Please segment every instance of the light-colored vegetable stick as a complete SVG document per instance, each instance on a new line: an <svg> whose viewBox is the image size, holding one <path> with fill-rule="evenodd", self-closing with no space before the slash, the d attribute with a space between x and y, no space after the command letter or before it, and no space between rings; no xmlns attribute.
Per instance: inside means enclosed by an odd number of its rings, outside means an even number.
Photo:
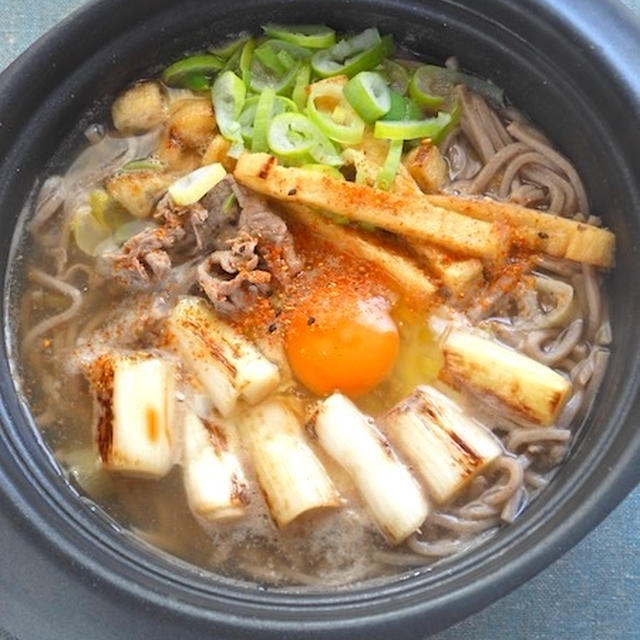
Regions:
<svg viewBox="0 0 640 640"><path fill-rule="evenodd" d="M455 402L432 386L420 386L406 399L401 402L381 419L381 425L393 445L411 464L425 483L432 498L440 505L448 502L478 473L503 453L502 448L491 432L467 416Z"/></svg>
<svg viewBox="0 0 640 640"><path fill-rule="evenodd" d="M432 205L454 211L476 219L490 222L504 220L520 228L527 227L537 232L538 238L536 242L538 249L554 257L565 258L594 265L600 267L610 267L614 266L615 236L611 231L573 220L549 214L510 203L498 202L487 198L475 199L449 195L428 195L424 196Z"/></svg>
<svg viewBox="0 0 640 640"><path fill-rule="evenodd" d="M137 352L132 354L107 353L102 355L89 367L88 376L97 400L98 418L96 431L98 448L103 468L125 474L153 478L159 478L165 475L173 464L174 379L172 364L143 352Z"/></svg>
<svg viewBox="0 0 640 640"><path fill-rule="evenodd" d="M422 303L428 303L436 293L437 287L423 270L413 260L381 242L376 242L376 236L370 233L363 232L333 222L326 217L302 205L291 203L283 203L282 208L317 235L328 241L339 250L371 263L375 265L412 300Z"/></svg>
<svg viewBox="0 0 640 640"><path fill-rule="evenodd" d="M309 426L317 436L320 444L327 453L346 469L369 509L374 521L391 543L399 544L421 526L429 513L429 506L418 484L405 466L398 460L386 439L378 432L370 419L361 413L355 405L343 395L337 393L323 400Z"/></svg>
<svg viewBox="0 0 640 640"><path fill-rule="evenodd" d="M443 189L449 181L449 168L438 147L434 145L428 139L421 141L420 145L407 153L403 160L403 166L422 191L426 193L436 193Z"/></svg>
<svg viewBox="0 0 640 640"><path fill-rule="evenodd" d="M450 293L457 295L470 293L472 289L483 282L483 265L479 259L459 259L437 246L424 242L410 240L409 244L418 255L425 260L428 270L438 278ZM388 151L388 141L375 138L366 132L363 140L357 147L345 150L342 155L353 162L358 172L364 177L367 184L374 186L381 166L384 162ZM404 164L401 164L390 188L391 193L422 196L422 191ZM425 145L424 149L429 149L429 153L439 154L438 147ZM418 160L424 163L424 157Z"/></svg>
<svg viewBox="0 0 640 640"><path fill-rule="evenodd" d="M375 186L379 172L386 159L389 148L389 141L374 137L371 131L365 130L362 141L353 147L345 149L343 156L348 162L353 164L359 174L369 186ZM420 195L422 191L403 163L398 166L397 173L389 189L392 193Z"/></svg>
<svg viewBox="0 0 640 640"><path fill-rule="evenodd" d="M183 433L183 473L185 490L190 508L196 516L211 522L230 519L243 516L249 503L249 487L237 455L234 449L237 444L233 426L219 417L213 417L204 423L188 406L184 412Z"/></svg>
<svg viewBox="0 0 640 640"><path fill-rule="evenodd" d="M421 244L413 242L411 246L415 253L422 257L426 262L427 268L438 277L450 293L457 295L469 295L484 282L483 263L478 258L457 259L441 249L428 244Z"/></svg>
<svg viewBox="0 0 640 640"><path fill-rule="evenodd" d="M296 415L284 400L270 399L248 411L242 422L242 438L251 454L257 477L272 515L278 526L283 527L305 512L322 507L336 507L340 505L340 497L327 473L305 440L304 432Z"/></svg>
<svg viewBox="0 0 640 640"><path fill-rule="evenodd" d="M234 174L240 183L260 193L280 200L302 204L347 217L354 221L364 222L413 239L427 241L463 255L491 259L498 259L507 247L504 238L497 233L490 223L474 219L430 205L423 197L403 194L395 194L371 187L333 178L323 173L279 166L276 158L267 154L247 154L239 158Z"/></svg>
<svg viewBox="0 0 640 640"><path fill-rule="evenodd" d="M168 325L170 337L174 339L184 363L194 372L209 395L216 408L223 416L227 416L235 407L241 396L251 404L255 404L263 399L278 385L280 378L278 367L265 358L254 346L228 324L216 316L211 306L203 298L187 297L179 301L171 314Z"/></svg>
<svg viewBox="0 0 640 640"><path fill-rule="evenodd" d="M453 330L446 337L442 346L444 361L444 370L456 380L468 384L473 388L501 401L516 414L528 421L545 426L552 424L570 393L571 385L568 380L550 368L524 355L496 342L462 330Z"/></svg>

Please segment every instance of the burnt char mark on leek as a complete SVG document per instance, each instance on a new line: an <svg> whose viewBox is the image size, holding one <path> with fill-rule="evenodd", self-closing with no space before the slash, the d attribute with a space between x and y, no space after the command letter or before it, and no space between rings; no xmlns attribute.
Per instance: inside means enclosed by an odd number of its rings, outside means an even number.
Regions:
<svg viewBox="0 0 640 640"><path fill-rule="evenodd" d="M99 357L93 367L92 383L94 387L99 408L96 437L99 452L101 460L105 463L109 461L113 445L113 422L114 418L113 409L113 397L114 369L113 362L110 356L106 354Z"/></svg>
<svg viewBox="0 0 640 640"><path fill-rule="evenodd" d="M225 355L219 345L206 334L198 322L184 318L179 321L183 327L188 330L200 340L212 356L222 364L229 373L231 377L236 378L238 374L237 368Z"/></svg>

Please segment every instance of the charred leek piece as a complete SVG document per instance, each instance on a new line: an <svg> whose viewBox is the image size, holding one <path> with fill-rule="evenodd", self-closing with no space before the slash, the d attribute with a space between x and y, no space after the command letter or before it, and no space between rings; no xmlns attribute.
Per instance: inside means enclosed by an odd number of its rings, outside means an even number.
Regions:
<svg viewBox="0 0 640 640"><path fill-rule="evenodd" d="M215 521L234 518L244 515L249 501L249 487L237 455L233 451L235 440L232 425L226 423L220 418L203 421L190 409L186 409L183 430L183 464L184 482L187 498L192 511L195 515L209 521Z"/></svg>
<svg viewBox="0 0 640 640"><path fill-rule="evenodd" d="M502 448L490 432L466 415L457 404L441 392L430 386L419 386L411 396L394 407L382 420L382 425L392 443L406 458L420 475L435 502L445 504L470 480L502 453Z"/></svg>
<svg viewBox="0 0 640 640"><path fill-rule="evenodd" d="M249 404L256 404L266 397L278 384L280 379L278 367L265 358L254 346L221 319L217 317L207 302L199 298L184 298L175 307L170 318L169 325L183 360L197 376L217 409L223 416L227 416L235 407L241 395Z"/></svg>
<svg viewBox="0 0 640 640"><path fill-rule="evenodd" d="M386 537L394 544L400 543L422 525L430 508L420 488L405 466L398 460L386 439L377 431L371 419L362 414L354 404L341 394L333 394L320 404L312 425L321 445L330 456L346 469L369 508L375 522Z"/></svg>
<svg viewBox="0 0 640 640"><path fill-rule="evenodd" d="M165 475L173 464L173 436L174 386L173 368L169 363L146 353L137 353L125 355L108 353L99 357L90 368L89 377L98 402L97 443L103 467L107 470L152 478L159 478Z"/></svg>
<svg viewBox="0 0 640 640"><path fill-rule="evenodd" d="M243 439L251 454L259 482L273 517L278 526L283 527L305 512L322 507L335 507L340 505L339 495L327 473L305 440L304 432L296 415L286 403L277 399L273 399L249 410L243 422Z"/></svg>
<svg viewBox="0 0 640 640"><path fill-rule="evenodd" d="M445 371L458 381L469 384L472 388L496 398L509 407L514 413L527 421L547 426L553 423L569 394L571 389L570 382L552 369L522 354L493 341L468 332L457 330L449 333L443 344L443 352L445 363Z"/></svg>

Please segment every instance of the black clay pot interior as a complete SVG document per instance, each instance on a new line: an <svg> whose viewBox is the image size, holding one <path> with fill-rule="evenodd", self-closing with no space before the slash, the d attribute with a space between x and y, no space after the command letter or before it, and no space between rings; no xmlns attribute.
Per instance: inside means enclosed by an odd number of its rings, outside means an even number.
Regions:
<svg viewBox="0 0 640 640"><path fill-rule="evenodd" d="M10 258L12 230L35 179L47 170L64 167L72 157L73 142L90 121L106 116L108 99L132 80L153 72L180 54L244 29L254 30L267 21L326 23L345 31L375 25L418 54L440 61L457 54L463 67L495 81L517 105L525 109L575 163L587 186L592 207L617 234L617 266L610 283L615 344L608 376L569 459L548 490L515 523L478 548L430 569L371 587L320 593L270 590L215 577L149 549L120 531L104 514L72 492L41 443L15 393L8 362L12 348L10 306L4 293L6 339L0 359L0 508L6 521L6 539L18 539L28 555L23 564L50 587L51 597L37 603L41 613L53 621L34 638L201 638L206 633L215 638L420 638L437 631L490 603L545 567L596 525L640 479L640 434L636 427L640 409L636 395L640 364L640 297L629 292L640 271L640 138L640 65L637 55L640 27L619 5L603 0L506 0L354 1L252 0L234 3L211 0L101 0L78 12L35 45L0 77L0 208L4 233L0 238L1 269L6 273ZM60 606L74 615L59 620Z"/></svg>

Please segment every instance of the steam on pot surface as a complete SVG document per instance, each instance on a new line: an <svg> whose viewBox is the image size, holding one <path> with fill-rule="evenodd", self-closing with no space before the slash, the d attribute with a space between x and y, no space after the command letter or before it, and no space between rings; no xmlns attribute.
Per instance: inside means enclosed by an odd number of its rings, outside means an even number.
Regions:
<svg viewBox="0 0 640 640"><path fill-rule="evenodd" d="M73 484L142 540L216 573L274 585L347 585L425 565L470 549L516 519L543 490L563 460L603 378L612 338L602 280L614 262L615 238L590 211L585 187L570 161L492 83L462 72L453 57L442 66L427 65L394 47L393 39L373 28L345 36L324 25L267 25L261 34L243 36L173 62L159 77L140 79L114 99L110 121L89 127L85 148L62 175L49 176L36 194L27 227L18 339L24 390L37 424Z"/></svg>

